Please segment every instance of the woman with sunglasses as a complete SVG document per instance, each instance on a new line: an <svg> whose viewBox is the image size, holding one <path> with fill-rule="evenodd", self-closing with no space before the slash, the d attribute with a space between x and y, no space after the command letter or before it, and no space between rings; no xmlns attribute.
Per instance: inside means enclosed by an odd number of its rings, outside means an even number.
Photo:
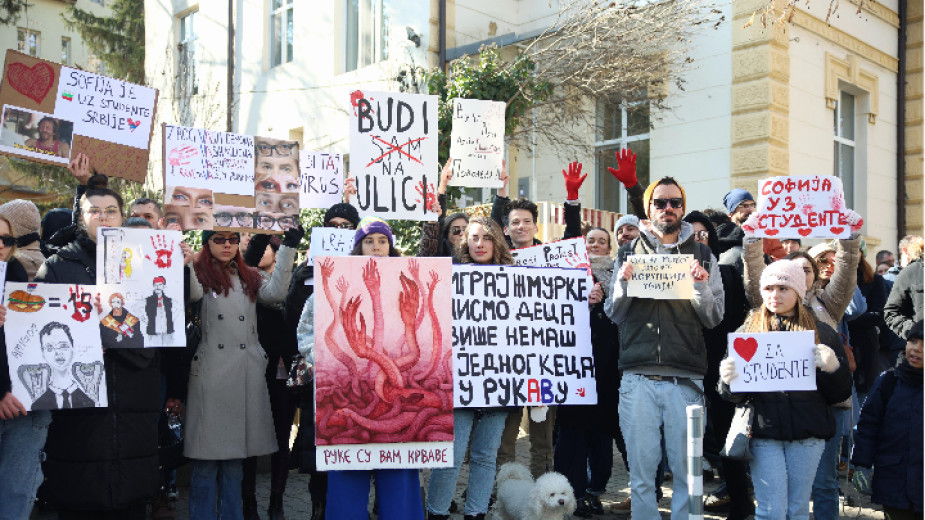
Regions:
<svg viewBox="0 0 925 520"><path fill-rule="evenodd" d="M242 519L242 463L245 458L275 453L278 447L265 377L268 361L257 335L257 303L269 305L285 299L291 275L295 251L304 233L300 227L287 229L278 253L276 267L266 280L258 270L245 264L239 249L240 235L236 232L203 231L203 247L194 262L190 283L190 300L201 302L202 339L191 361L185 417L185 455L193 459L189 503L189 518L235 520Z"/></svg>
<svg viewBox="0 0 925 520"><path fill-rule="evenodd" d="M439 222L427 222L423 223L421 239L418 251L418 257L452 257L455 250L463 240L463 232L469 220L468 215L464 212L457 212L447 215L446 210L447 205L446 194L448 183L452 176L452 158L449 158L441 172L437 193L437 201L440 209L434 208L430 210L440 212Z"/></svg>

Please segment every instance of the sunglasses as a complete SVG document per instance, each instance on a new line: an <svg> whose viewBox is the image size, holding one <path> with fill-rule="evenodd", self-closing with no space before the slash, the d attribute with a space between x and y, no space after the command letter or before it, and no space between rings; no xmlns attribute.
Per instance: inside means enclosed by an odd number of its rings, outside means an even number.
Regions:
<svg viewBox="0 0 925 520"><path fill-rule="evenodd" d="M238 245L240 242L240 237L234 236L236 237L228 237L230 238L220 237L217 236L210 239L212 242L218 245L222 245L226 244L226 242L232 245Z"/></svg>
<svg viewBox="0 0 925 520"><path fill-rule="evenodd" d="M3 246L7 248L13 247L15 245L16 241L15 237L8 235L0 235L0 242L2 242Z"/></svg>
<svg viewBox="0 0 925 520"><path fill-rule="evenodd" d="M683 207L683 198L671 198L669 199L653 199L652 202L656 209L663 210L669 205L675 209L679 209Z"/></svg>
<svg viewBox="0 0 925 520"><path fill-rule="evenodd" d="M328 222L323 226L328 228L351 229L355 229L354 225L350 222L346 222L338 223Z"/></svg>
<svg viewBox="0 0 925 520"><path fill-rule="evenodd" d="M456 226L454 226L450 228L450 234L456 236L462 235L464 231L465 227Z"/></svg>
<svg viewBox="0 0 925 520"><path fill-rule="evenodd" d="M698 240L708 240L709 236L709 235L708 231L704 230L702 230L695 233L695 238Z"/></svg>

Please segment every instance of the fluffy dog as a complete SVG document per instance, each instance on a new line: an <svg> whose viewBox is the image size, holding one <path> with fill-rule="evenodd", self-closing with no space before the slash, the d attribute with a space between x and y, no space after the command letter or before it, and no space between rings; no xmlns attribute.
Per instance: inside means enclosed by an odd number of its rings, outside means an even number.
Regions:
<svg viewBox="0 0 925 520"><path fill-rule="evenodd" d="M497 499L492 510L492 519L517 520L561 520L574 512L577 506L572 487L562 474L554 472L546 473L534 481L528 469L519 463L506 463L500 469L497 476Z"/></svg>

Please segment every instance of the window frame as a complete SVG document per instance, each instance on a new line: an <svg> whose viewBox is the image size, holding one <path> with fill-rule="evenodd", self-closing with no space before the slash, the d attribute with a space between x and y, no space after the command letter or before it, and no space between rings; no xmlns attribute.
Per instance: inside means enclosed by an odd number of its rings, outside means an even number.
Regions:
<svg viewBox="0 0 925 520"><path fill-rule="evenodd" d="M647 141L651 144L651 111L647 120L647 132L628 136L630 108L650 104L647 99L636 101L621 101L617 103L607 103L603 101L598 101L596 107L597 112L603 107L608 110L619 110L620 118L620 136L612 139L601 139L602 128L599 124L595 130L595 147L594 151L595 163L595 172L599 172L602 166L601 162L603 153L629 148L632 143ZM633 210L628 200L628 194L626 189L622 184L615 180L619 187L618 208L605 207L603 196L604 192L603 185L609 177L598 174L596 178L595 193L595 207L602 210L611 211L626 214L632 214ZM597 113L597 121L601 119L601 114Z"/></svg>
<svg viewBox="0 0 925 520"><path fill-rule="evenodd" d="M858 96L842 88L839 92L839 97L835 104L833 126L833 175L842 180L846 207L854 208L856 201L856 191L858 172L858 150L859 134L857 118L859 103ZM850 178L847 182L842 170L842 153L848 148L851 153L851 167ZM846 121L843 112L845 101L845 96L850 96L852 107L850 118ZM842 129L846 122L850 122L853 138L844 137Z"/></svg>
<svg viewBox="0 0 925 520"><path fill-rule="evenodd" d="M178 71L177 77L178 88L182 95L189 96L197 95L199 85L197 72L199 53L198 44L199 38L197 28L199 10L192 10L179 16Z"/></svg>
<svg viewBox="0 0 925 520"><path fill-rule="evenodd" d="M17 50L25 54L35 57L41 57L41 31L37 31L29 28L19 27L17 30ZM34 47L35 53L33 54L28 47L29 41L29 36L34 36ZM20 40L20 35L25 35L24 39ZM21 41L23 46L20 47Z"/></svg>
<svg viewBox="0 0 925 520"><path fill-rule="evenodd" d="M270 41L270 68L292 62L294 53L294 0L276 0L280 3L279 7L273 8L273 2L270 3L269 29ZM280 21L280 29L277 34L276 22L279 17ZM286 59L284 61L282 55L285 48Z"/></svg>
<svg viewBox="0 0 925 520"><path fill-rule="evenodd" d="M344 0L344 47L345 51L343 64L344 72L352 72L389 59L388 41L390 30L388 23L392 16L385 16L389 9L388 0ZM351 24L354 1L356 5L356 17L355 21L356 33L356 42L352 41L349 28ZM364 28L371 29L370 34L364 34ZM355 52L351 52L351 47L355 48ZM369 8L364 10L364 5ZM368 37L369 43L365 41Z"/></svg>
<svg viewBox="0 0 925 520"><path fill-rule="evenodd" d="M72 59L72 38L65 36L61 36L61 64L67 66L71 65Z"/></svg>

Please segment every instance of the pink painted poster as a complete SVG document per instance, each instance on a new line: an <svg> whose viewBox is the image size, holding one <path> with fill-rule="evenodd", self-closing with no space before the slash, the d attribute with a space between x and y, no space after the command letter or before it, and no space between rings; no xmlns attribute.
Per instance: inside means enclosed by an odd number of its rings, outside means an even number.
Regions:
<svg viewBox="0 0 925 520"><path fill-rule="evenodd" d="M742 227L753 232L757 237L782 239L793 238L849 238L851 227L849 223L841 179L830 175L812 175L808 176L773 177L760 182L757 206L758 217L753 230L750 225Z"/></svg>

